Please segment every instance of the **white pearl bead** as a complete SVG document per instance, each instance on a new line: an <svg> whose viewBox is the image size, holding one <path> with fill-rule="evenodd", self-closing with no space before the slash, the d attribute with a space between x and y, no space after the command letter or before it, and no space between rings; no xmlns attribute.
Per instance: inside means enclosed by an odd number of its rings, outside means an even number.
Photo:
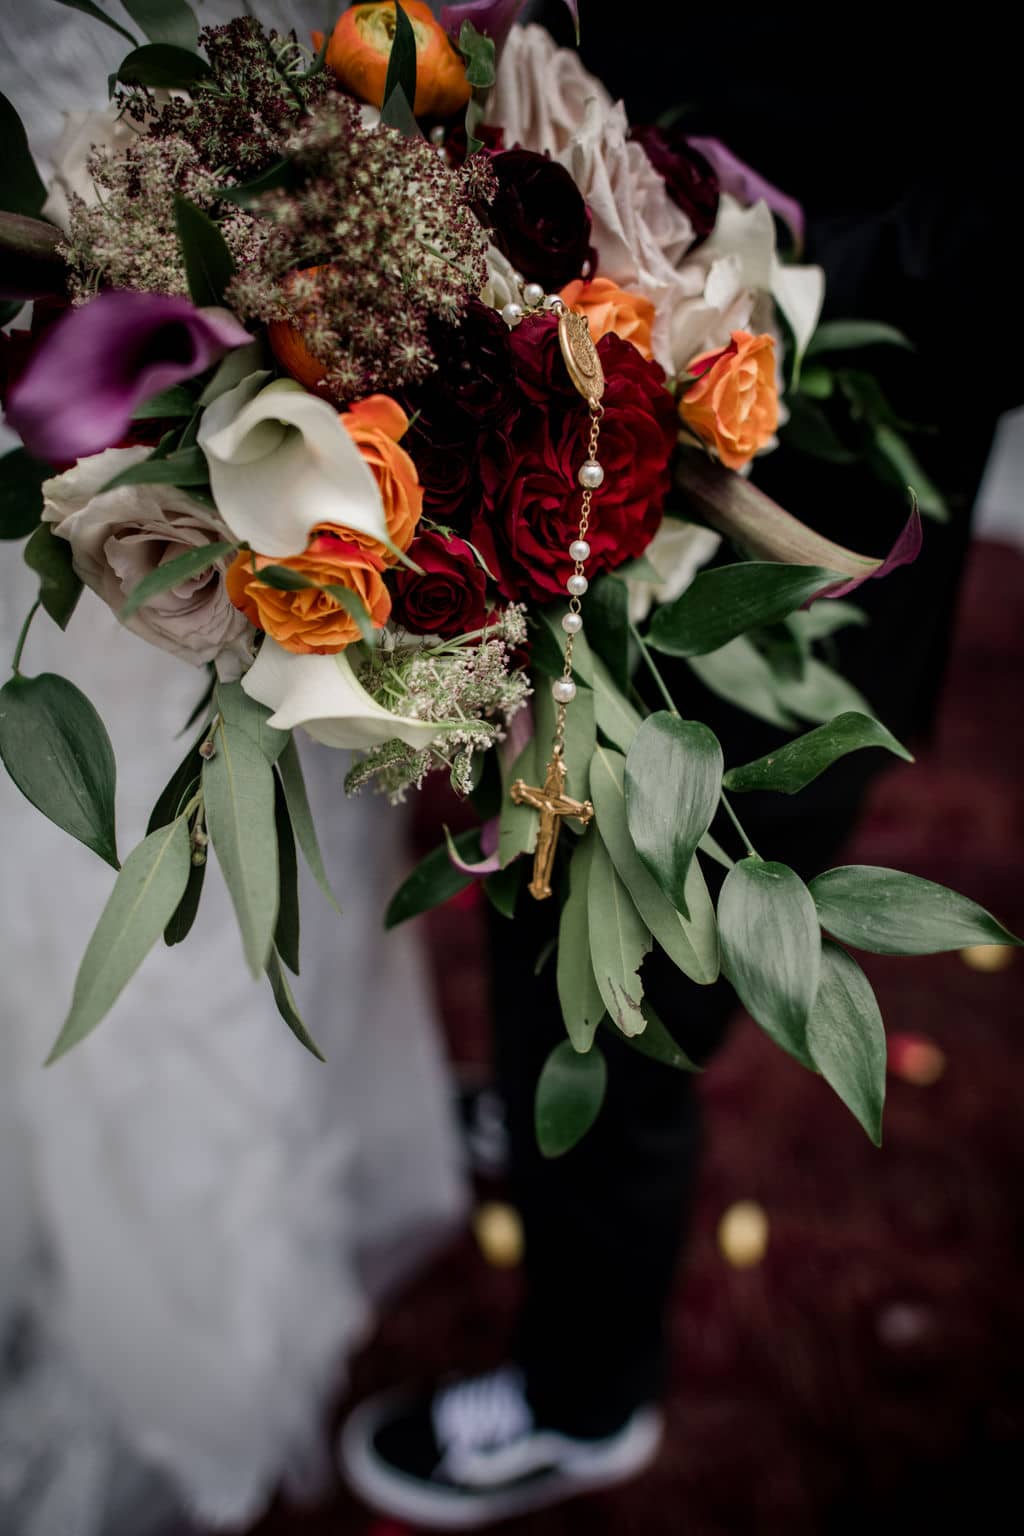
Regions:
<svg viewBox="0 0 1024 1536"><path fill-rule="evenodd" d="M585 279L589 278L592 270L592 265L588 258L583 262L580 270L581 276Z"/></svg>
<svg viewBox="0 0 1024 1536"><path fill-rule="evenodd" d="M604 469L597 461L588 461L581 466L578 475L579 484L587 489L596 490L604 482Z"/></svg>
<svg viewBox="0 0 1024 1536"><path fill-rule="evenodd" d="M552 695L557 703L566 704L572 701L576 694L576 684L571 680L562 678L554 682L552 686Z"/></svg>
<svg viewBox="0 0 1024 1536"><path fill-rule="evenodd" d="M565 307L564 302L559 294L553 293L545 295L544 302L544 308L550 311L562 311Z"/></svg>
<svg viewBox="0 0 1024 1536"><path fill-rule="evenodd" d="M501 316L510 327L516 325L521 319L523 315L523 309L521 305L514 301L505 304L501 310Z"/></svg>
<svg viewBox="0 0 1024 1536"><path fill-rule="evenodd" d="M588 541L584 539L577 539L572 542L569 547L569 556L574 562L579 561L584 561L589 558L591 551L591 547Z"/></svg>
<svg viewBox="0 0 1024 1536"><path fill-rule="evenodd" d="M517 287L521 289L524 283L524 278L523 274L516 270L512 270L511 274L511 278Z"/></svg>
<svg viewBox="0 0 1024 1536"><path fill-rule="evenodd" d="M574 635L579 633L582 628L582 617L578 614L571 612L564 615L561 621L561 625L564 631L568 634Z"/></svg>
<svg viewBox="0 0 1024 1536"><path fill-rule="evenodd" d="M587 578L583 575L573 574L568 580L566 584L569 594L573 596L581 597L587 592L589 585Z"/></svg>
<svg viewBox="0 0 1024 1536"><path fill-rule="evenodd" d="M523 293L525 304L529 307L535 307L542 303L545 296L543 286L535 282L526 283Z"/></svg>

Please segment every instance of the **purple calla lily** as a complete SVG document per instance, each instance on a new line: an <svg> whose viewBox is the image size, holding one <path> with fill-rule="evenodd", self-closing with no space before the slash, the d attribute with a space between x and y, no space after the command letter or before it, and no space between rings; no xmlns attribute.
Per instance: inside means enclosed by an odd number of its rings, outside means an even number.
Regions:
<svg viewBox="0 0 1024 1536"><path fill-rule="evenodd" d="M721 190L736 198L743 206L751 206L762 199L790 230L797 252L803 248L805 235L805 217L801 204L759 174L737 156L719 139L691 135L687 140L710 164L718 177Z"/></svg>
<svg viewBox="0 0 1024 1536"><path fill-rule="evenodd" d="M450 834L446 832L450 862L462 872L474 876L483 877L498 871L501 867L498 851L499 822L496 817L482 824L480 835L480 842L483 858L475 863L462 859Z"/></svg>
<svg viewBox="0 0 1024 1536"><path fill-rule="evenodd" d="M477 31L491 38L499 51L527 0L467 0L463 3L443 6L440 13L441 24L452 38L457 40L463 20L469 20ZM564 0L572 17L578 39L579 33L578 0Z"/></svg>
<svg viewBox="0 0 1024 1536"><path fill-rule="evenodd" d="M125 436L138 405L175 384L204 371L225 352L252 340L248 332L226 310L197 310L187 298L111 289L68 313L46 331L25 370L7 396L6 417L34 458L61 465L112 446Z"/></svg>

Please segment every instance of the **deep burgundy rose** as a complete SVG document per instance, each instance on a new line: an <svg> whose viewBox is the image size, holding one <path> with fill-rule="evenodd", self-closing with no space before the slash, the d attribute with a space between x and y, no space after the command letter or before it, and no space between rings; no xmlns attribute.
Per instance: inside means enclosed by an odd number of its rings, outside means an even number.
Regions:
<svg viewBox="0 0 1024 1536"><path fill-rule="evenodd" d="M695 246L703 241L713 230L717 216L720 191L718 175L704 155L690 144L685 134L679 129L665 129L652 125L631 128L631 137L642 145L653 167L663 178L670 196L680 209L688 215L695 230Z"/></svg>
<svg viewBox="0 0 1024 1536"><path fill-rule="evenodd" d="M493 202L478 210L483 221L491 227L495 243L512 264L528 280L538 282L548 290L557 290L581 275L582 266L591 256L590 244L591 222L584 200L568 170L546 156L519 148L493 155L491 165L499 187Z"/></svg>
<svg viewBox="0 0 1024 1536"><path fill-rule="evenodd" d="M477 447L459 444L434 443L414 429L402 441L413 457L424 493L423 512L430 520L468 532L470 518L480 503L480 491Z"/></svg>
<svg viewBox="0 0 1024 1536"><path fill-rule="evenodd" d="M429 342L438 366L423 382L405 391L402 400L410 416L416 416L415 431L433 444L474 444L482 433L503 422L517 409L518 397L508 326L493 308L473 299L458 325L434 321L429 326Z"/></svg>
<svg viewBox="0 0 1024 1536"><path fill-rule="evenodd" d="M560 400L567 403L575 403L579 397L569 377L560 346L557 321L550 314L526 317L510 334L510 345L517 384L526 399L545 408Z"/></svg>
<svg viewBox="0 0 1024 1536"><path fill-rule="evenodd" d="M471 537L493 571L503 596L548 601L565 594L565 583L574 568L567 549L577 534L581 492L576 476L586 457L590 424L587 406L577 395L571 402L560 395L546 406L523 411L508 434L490 439L480 465L484 502L473 523ZM610 333L597 344L607 379L598 455L606 477L594 500L594 517L587 536L592 548L586 567L590 578L642 553L659 526L678 425L671 396L664 386L664 372L629 343ZM557 323L548 318L538 323L550 327Z"/></svg>
<svg viewBox="0 0 1024 1536"><path fill-rule="evenodd" d="M437 532L429 531L415 538L407 554L423 569L423 576L402 567L395 569L392 580L393 614L398 622L413 633L450 637L480 628L487 622L486 599L486 575L469 545L459 537L445 538Z"/></svg>

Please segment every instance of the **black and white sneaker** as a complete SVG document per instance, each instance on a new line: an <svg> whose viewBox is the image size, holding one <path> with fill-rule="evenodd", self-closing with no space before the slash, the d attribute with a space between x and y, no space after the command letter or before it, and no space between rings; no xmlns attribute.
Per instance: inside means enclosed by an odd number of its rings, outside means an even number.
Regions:
<svg viewBox="0 0 1024 1536"><path fill-rule="evenodd" d="M426 1396L395 1393L371 1398L354 1411L343 1428L339 1449L341 1468L353 1490L371 1506L393 1517L435 1530L466 1530L551 1505L580 1493L611 1487L639 1473L653 1461L662 1440L662 1418L653 1406L637 1410L618 1432L604 1439L576 1439L536 1424L526 1399L521 1374L511 1367L459 1382Z"/></svg>

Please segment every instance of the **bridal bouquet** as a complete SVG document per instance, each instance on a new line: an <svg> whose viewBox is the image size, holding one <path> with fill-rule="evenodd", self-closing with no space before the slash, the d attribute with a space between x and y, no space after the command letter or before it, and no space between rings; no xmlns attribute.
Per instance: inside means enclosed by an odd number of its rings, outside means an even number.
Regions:
<svg viewBox="0 0 1024 1536"><path fill-rule="evenodd" d="M901 337L865 323L817 325L824 278L800 262L801 210L715 142L630 122L600 84L538 27L514 27L515 0L478 0L434 14L419 0L354 3L311 45L245 17L200 32L184 0L126 4L142 31L112 78L110 111L71 121L54 183L43 187L13 106L6 102L0 226L6 324L33 298L30 325L4 333L5 414L25 443L2 461L2 534L23 548L40 586L0 695L0 754L27 799L118 871L50 1059L93 1030L155 942L181 943L197 918L211 846L230 889L250 970L268 977L282 1017L312 1051L286 977L299 969L296 844L331 901L293 734L352 752L347 791L375 788L397 801L437 770L479 810L479 827L447 840L398 891L386 920L398 923L478 878L501 911L548 896L560 906L555 967L568 1037L551 1058L538 1087L538 1130L545 1152L565 1150L594 1119L605 1085L597 1029L609 1026L675 1067L691 1066L643 995L643 958L656 943L696 986L726 975L755 1020L785 1051L824 1075L876 1140L880 1134L886 1044L873 992L847 947L900 955L1015 939L975 903L913 876L864 866L828 870L809 883L752 849L729 797L755 789L794 794L843 754L871 747L910 756L816 650L839 626L863 621L847 594L915 557L921 536L917 508L883 560L828 543L757 492L745 472L787 419L805 419L843 374L844 351ZM68 680L21 670L33 613L65 627L85 585L137 636L206 671L188 750L153 810L147 837L121 861L114 830L114 754L96 710ZM679 714L663 675L661 657L680 658L707 687L796 735L770 757L727 766L711 729ZM860 411L857 430L890 476L913 461L888 420ZM716 904L706 888L703 859L727 869Z"/></svg>

